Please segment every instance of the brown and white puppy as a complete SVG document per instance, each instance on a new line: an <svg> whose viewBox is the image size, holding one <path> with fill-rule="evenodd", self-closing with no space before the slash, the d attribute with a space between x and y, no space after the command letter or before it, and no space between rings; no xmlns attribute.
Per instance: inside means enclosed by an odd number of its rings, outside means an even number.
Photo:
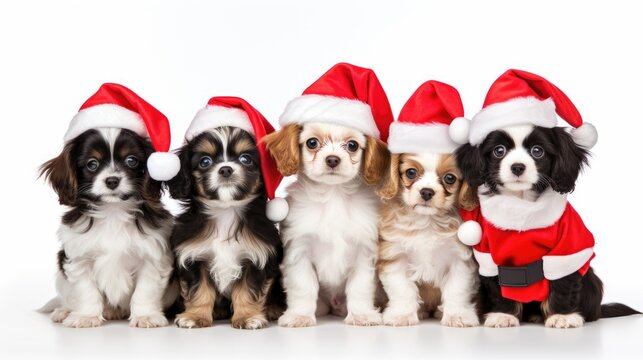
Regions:
<svg viewBox="0 0 643 360"><path fill-rule="evenodd" d="M389 179L378 193L386 200L380 211L380 234L378 274L389 301L383 314L383 321L386 325L405 326L417 324L419 319L433 315L439 319L443 325L457 327L477 326L479 322L474 301L478 287L475 261L469 248L458 241L456 235L461 221L458 211L459 206L470 208L475 207L475 194L463 179L454 155L425 153L419 154L404 153L392 155Z"/></svg>
<svg viewBox="0 0 643 360"><path fill-rule="evenodd" d="M176 256L176 271L181 290L183 312L177 315L175 322L181 328L210 327L215 319L229 317L232 309L231 321L232 327L244 329L258 329L266 326L268 320L276 319L281 314L283 298L279 278L279 266L282 256L281 241L276 227L266 216L267 199L261 171L261 160L255 139L250 133L237 127L224 126L206 130L190 140L177 152L181 162L181 170L178 176L168 182L171 196L185 203L186 209L177 219L177 223L170 240Z"/></svg>
<svg viewBox="0 0 643 360"><path fill-rule="evenodd" d="M288 309L279 320L279 325L290 327L311 326L316 323L316 315L332 314L345 317L345 323L357 325L373 325L381 323L381 316L374 305L375 283L375 264L377 253L377 230L379 201L374 188L388 170L390 156L384 143L353 128L329 123L309 122L302 125L290 124L265 138L265 142L282 175L297 175L297 180L287 188L290 211L288 216L281 224L280 228L284 245L284 260L282 264L283 282L287 295Z"/></svg>

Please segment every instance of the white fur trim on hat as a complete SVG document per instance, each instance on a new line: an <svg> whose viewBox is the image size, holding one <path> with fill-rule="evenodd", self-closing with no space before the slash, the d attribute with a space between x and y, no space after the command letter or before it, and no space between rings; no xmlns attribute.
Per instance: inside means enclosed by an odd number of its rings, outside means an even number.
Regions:
<svg viewBox="0 0 643 360"><path fill-rule="evenodd" d="M449 125L435 123L419 124L396 121L390 125L390 131L388 141L388 148L390 152L395 154L408 153L433 153L444 154L451 153L457 149L458 145L449 136Z"/></svg>
<svg viewBox="0 0 643 360"><path fill-rule="evenodd" d="M469 246L473 246L479 244L481 240L482 236L482 229L479 223L472 220L468 220L461 224L458 229L457 234L459 240L464 244Z"/></svg>
<svg viewBox="0 0 643 360"><path fill-rule="evenodd" d="M591 149L597 142L598 138L597 130L592 124L588 123L583 123L580 127L572 129L570 133L576 144L583 147L587 149Z"/></svg>
<svg viewBox="0 0 643 360"><path fill-rule="evenodd" d="M589 261L594 253L593 248L587 248L572 254L555 256L551 255L543 256L543 270L545 278L549 280L557 280L577 271L588 261Z"/></svg>
<svg viewBox="0 0 643 360"><path fill-rule="evenodd" d="M471 122L469 119L462 117L458 117L453 120L449 126L449 136L455 143L460 144L465 144L469 142L469 137Z"/></svg>
<svg viewBox="0 0 643 360"><path fill-rule="evenodd" d="M160 181L169 181L177 175L180 169L180 160L176 154L167 152L153 152L147 160L147 166L150 176L154 179Z"/></svg>
<svg viewBox="0 0 643 360"><path fill-rule="evenodd" d="M93 106L80 110L73 118L63 139L65 143L72 140L86 131L97 128L118 128L130 130L140 136L144 137L148 137L147 129L143 120L139 114L118 105L112 104L103 104Z"/></svg>
<svg viewBox="0 0 643 360"><path fill-rule="evenodd" d="M474 258L479 265L479 274L483 276L489 277L498 276L498 265L494 262L492 257L490 253L482 252L473 249Z"/></svg>
<svg viewBox="0 0 643 360"><path fill-rule="evenodd" d="M375 138L379 138L380 133L372 114L370 106L360 101L332 96L316 95L303 95L290 101L287 105L279 120L280 125L283 126L290 124L302 124L314 122L318 122L331 123L354 128L367 135Z"/></svg>
<svg viewBox="0 0 643 360"><path fill-rule="evenodd" d="M286 199L278 197L268 201L266 208L266 215L268 219L274 222L279 222L285 219L289 212L289 205Z"/></svg>
<svg viewBox="0 0 643 360"><path fill-rule="evenodd" d="M254 130L252 125L246 112L240 109L221 106L215 106L209 105L197 112L188 129L185 135L186 140L190 140L204 132L210 129L226 126L236 127L246 131L254 136Z"/></svg>
<svg viewBox="0 0 643 360"><path fill-rule="evenodd" d="M495 103L484 108L473 117L470 128L469 143L473 145L478 145L483 142L487 135L492 132L508 126L527 124L531 124L547 128L554 128L557 124L557 118L555 110L555 105L552 99L540 100L534 97L522 97L513 99L500 103Z"/></svg>

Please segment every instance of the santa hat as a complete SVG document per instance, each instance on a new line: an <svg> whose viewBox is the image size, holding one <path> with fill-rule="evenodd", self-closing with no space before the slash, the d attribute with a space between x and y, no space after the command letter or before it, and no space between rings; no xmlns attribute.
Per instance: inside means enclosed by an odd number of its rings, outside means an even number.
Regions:
<svg viewBox="0 0 643 360"><path fill-rule="evenodd" d="M451 132L456 131L461 121L468 122L468 120L463 118L464 111L459 93L453 86L432 80L424 83L416 90L403 107L397 121L391 124L388 142L389 150L393 153L451 153L460 145L451 138Z"/></svg>
<svg viewBox="0 0 643 360"><path fill-rule="evenodd" d="M471 120L469 142L473 145L479 145L489 133L508 126L526 124L530 124L553 129L557 124L557 114L572 127L571 134L577 144L588 149L592 148L597 142L597 133L595 127L588 123L584 123L580 114L569 98L558 88L547 80L537 75L524 71L511 69L507 71L494 82L488 92L482 110Z"/></svg>
<svg viewBox="0 0 643 360"><path fill-rule="evenodd" d="M302 95L289 102L279 120L280 126L318 122L330 123L354 128L366 135L386 141L388 137L389 125L394 120L388 99L378 79L372 70L345 63L340 63L335 65L304 91Z"/></svg>
<svg viewBox="0 0 643 360"><path fill-rule="evenodd" d="M140 136L149 138L155 151L147 160L147 167L150 175L154 180L167 181L174 177L180 169L180 161L176 155L168 152L170 147L171 138L169 122L165 115L144 100L132 91L124 86L112 83L104 83L95 94L85 101L71 121L64 137L65 144L69 142L86 131L98 128L118 128L130 130Z"/></svg>
<svg viewBox="0 0 643 360"><path fill-rule="evenodd" d="M265 144L261 141L263 137L273 132L274 129L261 113L244 100L237 97L213 97L208 101L207 106L198 112L189 127L185 136L187 142L209 129L227 126L240 128L251 134L255 139L259 153L260 162L266 195L270 200L267 205L266 214L269 219L277 223L286 218L289 208L284 198L275 198L275 192L283 176L279 172L274 161L266 149Z"/></svg>

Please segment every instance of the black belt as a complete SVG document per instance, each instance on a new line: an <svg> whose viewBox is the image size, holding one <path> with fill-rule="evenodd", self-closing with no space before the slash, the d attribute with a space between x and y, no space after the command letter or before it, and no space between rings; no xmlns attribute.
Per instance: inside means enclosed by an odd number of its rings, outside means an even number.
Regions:
<svg viewBox="0 0 643 360"><path fill-rule="evenodd" d="M539 281L544 279L543 264L543 260L541 259L525 266L517 267L498 266L499 285L506 287L526 287Z"/></svg>

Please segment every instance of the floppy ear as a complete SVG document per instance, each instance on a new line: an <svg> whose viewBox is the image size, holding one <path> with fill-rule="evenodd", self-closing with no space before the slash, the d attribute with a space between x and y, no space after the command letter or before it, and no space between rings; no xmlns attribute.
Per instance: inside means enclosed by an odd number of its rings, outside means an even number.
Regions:
<svg viewBox="0 0 643 360"><path fill-rule="evenodd" d="M463 182L458 195L458 206L464 210L471 211L475 209L478 205L478 200L477 187L470 186L467 181L463 181Z"/></svg>
<svg viewBox="0 0 643 360"><path fill-rule="evenodd" d="M568 193L573 191L575 187L575 183L584 165L587 165L589 153L586 149L577 145L570 134L563 128L551 128L554 138L554 142L558 150L557 154L555 155L550 176L552 181L550 183L554 191L561 193Z"/></svg>
<svg viewBox="0 0 643 360"><path fill-rule="evenodd" d="M486 165L481 153L479 147L473 146L469 144L465 144L456 149L456 159L457 165L463 175L464 181L471 187L475 189L484 183L484 174Z"/></svg>
<svg viewBox="0 0 643 360"><path fill-rule="evenodd" d="M377 190L377 194L383 199L388 200L392 199L396 196L399 191L399 181L400 177L399 170L400 154L391 154L390 161L389 172L386 176L381 187Z"/></svg>
<svg viewBox="0 0 643 360"><path fill-rule="evenodd" d="M298 172L300 165L300 156L299 137L302 127L297 124L288 124L280 130L264 137L262 139L271 155L275 161L278 169L282 175L287 176L293 175Z"/></svg>
<svg viewBox="0 0 643 360"><path fill-rule="evenodd" d="M391 157L386 144L380 140L367 136L366 145L363 156L363 166L362 177L367 185L378 185L390 170L390 163Z"/></svg>
<svg viewBox="0 0 643 360"><path fill-rule="evenodd" d="M70 206L74 204L76 199L78 185L75 165L72 159L73 144L69 143L64 147L62 152L57 157L50 160L41 165L40 170L40 176L44 176L46 181L50 183L53 189L58 195L60 204Z"/></svg>
<svg viewBox="0 0 643 360"><path fill-rule="evenodd" d="M190 165L191 155L189 149L189 145L186 144L176 152L176 153L180 160L181 167L177 175L170 180L165 182L168 187L170 195L174 199L186 201L191 199L193 195L193 183L191 171L191 163Z"/></svg>

